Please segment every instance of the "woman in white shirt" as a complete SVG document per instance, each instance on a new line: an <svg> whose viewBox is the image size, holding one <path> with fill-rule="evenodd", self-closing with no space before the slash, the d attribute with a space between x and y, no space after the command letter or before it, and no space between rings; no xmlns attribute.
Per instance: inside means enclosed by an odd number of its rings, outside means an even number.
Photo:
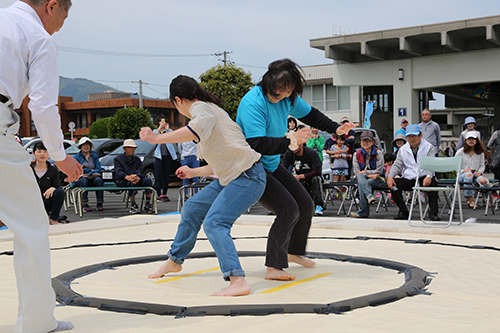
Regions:
<svg viewBox="0 0 500 333"><path fill-rule="evenodd" d="M485 168L485 157L484 153L485 149L483 145L479 139L476 131L469 131L465 137L464 146L457 151L456 156L462 156L462 168L459 178L459 182L470 182L468 183L478 182L482 186L489 186L489 181L483 175ZM474 206L473 191L468 189L464 191L469 207L473 208ZM465 187L471 187L471 185L466 184Z"/></svg>
<svg viewBox="0 0 500 333"><path fill-rule="evenodd" d="M196 168L182 166L175 172L180 179L217 174L219 177L189 199L182 208L181 219L177 232L168 254L169 259L155 272L148 278L158 278L169 272L179 272L186 257L192 250L196 242L198 233L202 225L207 236L218 258L224 280L230 281L230 286L211 295L214 296L238 296L250 294L251 289L245 278L230 232L234 221L260 198L265 189L266 175L260 159L261 155L253 150L247 142L239 126L231 120L226 111L217 106L222 101L200 87L194 79L182 75L175 78L170 85L170 98L180 113L191 119L187 126L172 132L156 135L147 127L141 129L140 138L154 144L184 142L194 140L198 146L198 155L206 160L208 165Z"/></svg>

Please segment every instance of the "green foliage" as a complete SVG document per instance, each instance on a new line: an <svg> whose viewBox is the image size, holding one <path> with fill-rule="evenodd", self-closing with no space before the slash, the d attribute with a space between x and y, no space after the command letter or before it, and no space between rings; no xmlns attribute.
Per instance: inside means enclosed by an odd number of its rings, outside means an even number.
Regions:
<svg viewBox="0 0 500 333"><path fill-rule="evenodd" d="M239 68L234 65L225 65L227 66L218 65L208 70L199 77L201 81L200 86L206 90L211 92L218 97L224 99L222 107L230 116L234 120L236 119L237 109L242 98L253 86L250 73L246 73L243 69Z"/></svg>
<svg viewBox="0 0 500 333"><path fill-rule="evenodd" d="M112 117L105 117L107 118L102 118L96 121L90 126L89 131L88 137L91 139L102 138L108 138L108 133L109 125L112 119Z"/></svg>
<svg viewBox="0 0 500 333"><path fill-rule="evenodd" d="M139 132L142 127L154 127L152 122L150 113L145 109L134 107L128 107L126 108L118 109L109 122L108 129L108 134L110 138L127 139L139 139Z"/></svg>

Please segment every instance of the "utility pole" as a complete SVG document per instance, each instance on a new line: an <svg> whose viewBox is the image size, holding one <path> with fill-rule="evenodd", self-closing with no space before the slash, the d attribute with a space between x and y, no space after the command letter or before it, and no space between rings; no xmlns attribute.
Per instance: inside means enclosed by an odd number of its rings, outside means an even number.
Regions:
<svg viewBox="0 0 500 333"><path fill-rule="evenodd" d="M224 57L223 60L220 60L224 63L224 67L226 67L228 62L230 62L227 59L227 55L232 53L233 52L224 51L222 52L215 53L215 55L219 57L222 56Z"/></svg>
<svg viewBox="0 0 500 333"><path fill-rule="evenodd" d="M143 84L148 85L148 83L144 82L141 80L137 81L132 81L132 83L139 83L139 96L140 108L143 108L143 101L142 86Z"/></svg>

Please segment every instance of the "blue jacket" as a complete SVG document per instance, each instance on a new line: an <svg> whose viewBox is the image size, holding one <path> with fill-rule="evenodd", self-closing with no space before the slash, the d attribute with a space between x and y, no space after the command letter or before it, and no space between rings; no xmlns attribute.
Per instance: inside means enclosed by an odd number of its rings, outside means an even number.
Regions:
<svg viewBox="0 0 500 333"><path fill-rule="evenodd" d="M114 178L115 182L117 182L125 179L126 176L133 174L135 174L142 180L144 177L142 173L142 162L140 158L134 155L130 160L123 152L123 154L117 155L114 159Z"/></svg>
<svg viewBox="0 0 500 333"><path fill-rule="evenodd" d="M173 160L177 160L177 155L173 144L171 143L167 143L165 144L169 152L172 159ZM154 157L161 160L161 149L160 144L157 144L154 153ZM156 129L152 131L155 133L157 133L158 130ZM170 128L168 132L172 132L172 128L171 130ZM166 131L166 130L162 132L163 133L167 132Z"/></svg>
<svg viewBox="0 0 500 333"><path fill-rule="evenodd" d="M102 169L98 154L91 150L90 155L92 159L95 167L94 171L88 168L83 167L83 172L90 175L94 173L94 172L101 173L102 173ZM81 151L76 155L74 157L79 163L83 165L84 160L85 162L85 157L83 153Z"/></svg>

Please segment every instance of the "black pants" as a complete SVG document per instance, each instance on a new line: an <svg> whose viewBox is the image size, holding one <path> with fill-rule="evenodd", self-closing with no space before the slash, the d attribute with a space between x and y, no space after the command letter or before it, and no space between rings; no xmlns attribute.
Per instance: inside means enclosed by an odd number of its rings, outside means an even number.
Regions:
<svg viewBox="0 0 500 333"><path fill-rule="evenodd" d="M155 183L155 187L158 197L163 194L163 195L167 195L169 184L171 165L172 167L172 159L170 155L162 155L162 159L154 158L155 177L156 175Z"/></svg>
<svg viewBox="0 0 500 333"><path fill-rule="evenodd" d="M393 199L398 207L400 212L404 213L408 213L408 209L406 205L402 195L402 191L412 191L415 184L415 179L411 180L404 178L394 178L398 191L391 191ZM429 200L430 211L432 215L438 215L438 196L437 192L431 191L426 193ZM436 179L432 178L430 186L435 188L437 185ZM419 177L419 182L420 186L423 186L423 181L426 177Z"/></svg>
<svg viewBox="0 0 500 333"><path fill-rule="evenodd" d="M272 173L266 172L267 176L267 181L265 190L259 202L263 206L277 215L269 232L267 245L265 266L269 267L278 268L288 268L288 260L287 253L295 255L304 255L306 247L308 234L310 227L314 210L313 203L309 194L303 186L297 181L293 175L280 164L276 170Z"/></svg>
<svg viewBox="0 0 500 333"><path fill-rule="evenodd" d="M322 178L319 176L315 176L310 179L306 179L299 181L310 194L312 197L315 206L320 206L324 209L325 207L325 203L323 195L323 191Z"/></svg>

